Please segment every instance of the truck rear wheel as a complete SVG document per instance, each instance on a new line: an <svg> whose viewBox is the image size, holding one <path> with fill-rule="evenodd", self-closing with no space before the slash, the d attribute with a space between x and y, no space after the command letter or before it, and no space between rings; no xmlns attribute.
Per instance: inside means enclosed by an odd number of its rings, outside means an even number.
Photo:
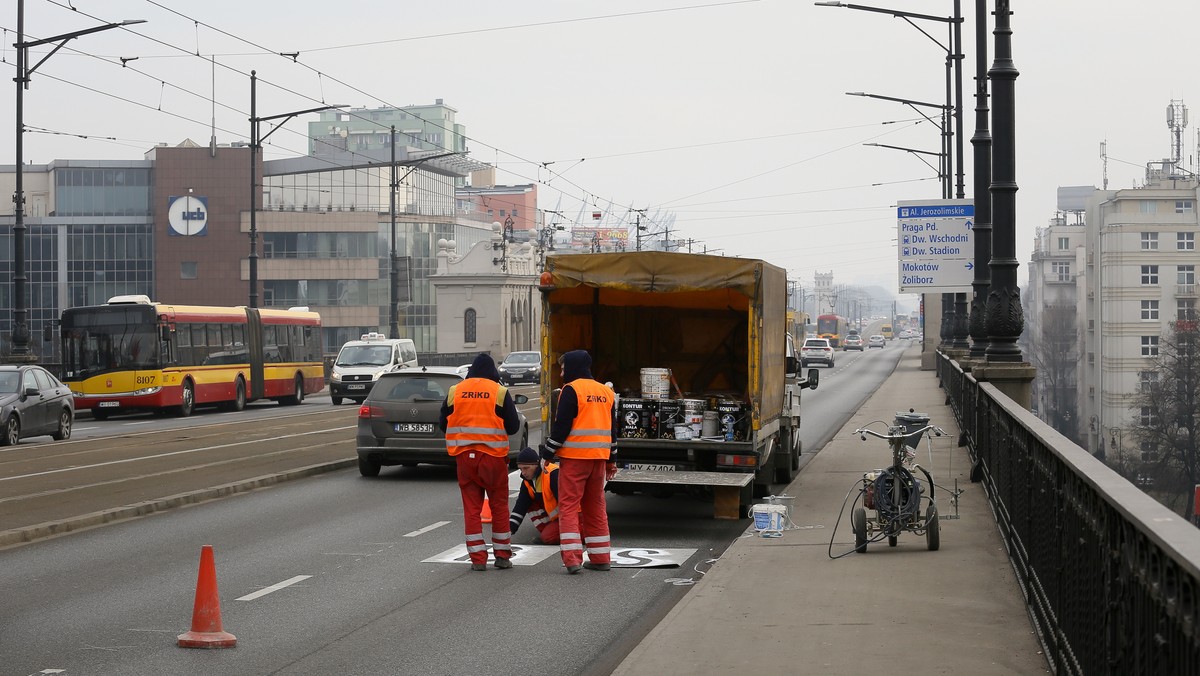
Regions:
<svg viewBox="0 0 1200 676"><path fill-rule="evenodd" d="M785 428L780 434L780 443L775 456L775 473L774 477L775 483L788 485L795 479L798 463L795 452L795 444L792 439L795 432L794 428Z"/></svg>

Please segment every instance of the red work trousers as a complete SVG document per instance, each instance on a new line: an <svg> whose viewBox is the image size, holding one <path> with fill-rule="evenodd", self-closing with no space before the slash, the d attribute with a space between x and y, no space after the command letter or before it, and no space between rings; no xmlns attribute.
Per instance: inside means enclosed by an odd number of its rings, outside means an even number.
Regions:
<svg viewBox="0 0 1200 676"><path fill-rule="evenodd" d="M560 461L559 476L559 530L561 558L565 566L582 565L585 547L588 555L588 560L594 563L610 563L610 540L604 491L607 460L589 460L564 458Z"/></svg>
<svg viewBox="0 0 1200 676"><path fill-rule="evenodd" d="M492 527L492 545L496 559L509 559L512 555L508 516L510 512L508 500L508 468L506 459L475 450L467 450L456 456L457 477L463 502L466 546L472 563L487 563L488 555L483 533L481 514L486 493L493 518Z"/></svg>
<svg viewBox="0 0 1200 676"><path fill-rule="evenodd" d="M555 520L545 524L537 526L539 534L539 538L544 545L552 545L559 544L559 520Z"/></svg>

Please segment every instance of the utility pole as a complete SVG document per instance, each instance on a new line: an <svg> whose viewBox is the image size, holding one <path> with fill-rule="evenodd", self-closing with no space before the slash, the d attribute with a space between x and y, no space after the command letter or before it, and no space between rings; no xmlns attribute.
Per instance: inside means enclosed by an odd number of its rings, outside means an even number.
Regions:
<svg viewBox="0 0 1200 676"><path fill-rule="evenodd" d="M399 339L398 283L399 273L396 246L396 193L398 189L397 170L395 155L396 130L395 125L391 125L390 130L391 149L390 162L390 188L389 192L390 234L389 279L389 339Z"/></svg>

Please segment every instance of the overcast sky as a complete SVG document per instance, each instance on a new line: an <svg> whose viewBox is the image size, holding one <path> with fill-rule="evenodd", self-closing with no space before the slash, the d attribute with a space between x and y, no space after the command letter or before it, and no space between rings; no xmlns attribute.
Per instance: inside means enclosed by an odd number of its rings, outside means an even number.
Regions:
<svg viewBox="0 0 1200 676"><path fill-rule="evenodd" d="M895 202L941 197L936 174L912 153L862 145L870 142L938 152L939 130L902 104L844 95L851 90L940 104L945 98L945 49L907 23L887 15L790 0L701 1L636 0L529 2L229 1L25 0L27 41L124 19L145 19L148 23L78 38L37 68L25 100L25 161L40 164L56 159L139 159L154 142L208 141L215 89L217 140L223 144L248 138L249 70L257 69L259 116L336 103L359 107L428 104L441 97L466 127L473 158L499 166L501 184L539 182L540 207L562 210L570 221L597 208L629 217L630 208L674 214L678 236L727 254L767 259L810 286L815 272L834 272L834 283L896 287ZM1165 109L1173 99L1189 104L1197 74L1189 54L1200 19L1200 3L1162 0L1014 0L1012 17L1017 106L1017 248L1023 285L1035 231L1054 215L1057 186L1103 184L1100 142L1107 140L1109 188L1141 184L1145 162L1171 156ZM966 195L973 193L970 137L974 132L975 2L963 3ZM0 18L6 74L0 129L14 129L15 3ZM304 154L304 119L273 135L267 159ZM952 0L894 0L873 6L941 16L953 14ZM0 164L15 162L15 134L0 135ZM1186 166L1193 169L1198 144L1190 126L1183 141ZM945 23L915 22L947 46ZM989 16L989 67L994 57Z"/></svg>

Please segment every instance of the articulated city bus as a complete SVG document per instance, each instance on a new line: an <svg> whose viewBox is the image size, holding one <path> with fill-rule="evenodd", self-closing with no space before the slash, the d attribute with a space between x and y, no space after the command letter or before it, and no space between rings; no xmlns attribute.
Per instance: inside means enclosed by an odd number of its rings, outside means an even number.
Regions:
<svg viewBox="0 0 1200 676"><path fill-rule="evenodd" d="M829 339L831 347L838 348L847 334L848 323L845 317L832 314L824 314L817 317L817 337Z"/></svg>
<svg viewBox="0 0 1200 676"><path fill-rule="evenodd" d="M99 306L69 308L62 313L61 324L63 381L73 390L76 409L90 409L96 419L131 410L170 411L179 416L190 416L196 406L216 404L228 410L240 411L248 401L266 398L288 405L300 404L305 396L324 388L320 315L305 308L282 310L235 307L185 306L153 302L146 296L118 296Z"/></svg>

